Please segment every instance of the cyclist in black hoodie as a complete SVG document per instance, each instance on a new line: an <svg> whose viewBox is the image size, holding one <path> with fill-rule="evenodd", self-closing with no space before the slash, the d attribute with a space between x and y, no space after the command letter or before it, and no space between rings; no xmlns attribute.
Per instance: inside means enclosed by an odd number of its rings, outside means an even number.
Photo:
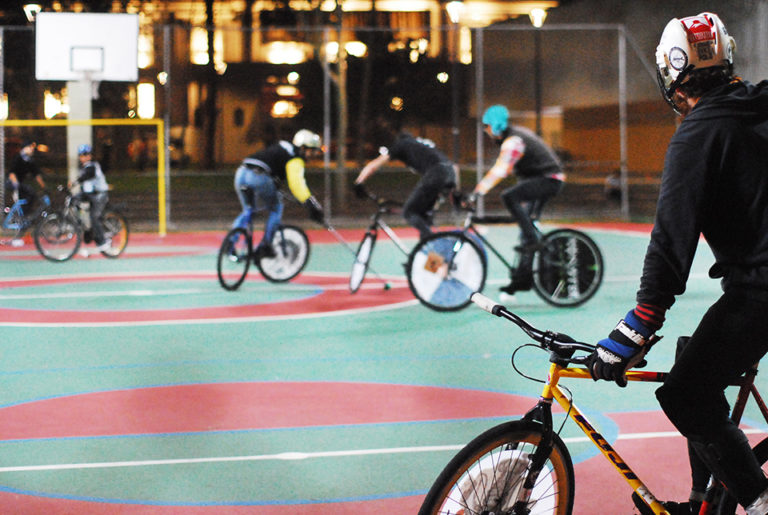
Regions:
<svg viewBox="0 0 768 515"><path fill-rule="evenodd" d="M768 483L743 432L728 419L729 408L724 393L727 384L745 372L768 351L768 159L768 80L754 85L735 77L732 66L735 43L716 14L702 13L696 16L671 20L664 30L656 54L659 82L664 97L683 118L667 149L654 227L645 258L636 307L629 312L591 356L589 369L595 379L615 380L621 387L626 385L625 371L638 363L648 351L676 296L684 292L699 238L703 234L716 259L708 275L721 279L723 294L706 313L693 334L679 350L679 354L665 382L656 393L663 411L688 440L693 466L700 459L746 509L748 515L768 513ZM706 473L700 476L695 467L692 496L679 513L695 508L706 485Z"/></svg>

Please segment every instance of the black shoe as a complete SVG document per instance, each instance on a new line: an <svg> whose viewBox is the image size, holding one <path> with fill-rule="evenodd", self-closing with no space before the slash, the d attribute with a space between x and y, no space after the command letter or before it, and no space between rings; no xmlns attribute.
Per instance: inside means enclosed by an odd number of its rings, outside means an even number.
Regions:
<svg viewBox="0 0 768 515"><path fill-rule="evenodd" d="M670 515L696 515L699 513L700 503L695 503L687 502L681 503L669 501L660 503ZM653 515L653 512L648 505L643 502L636 492L633 492L632 499L636 507L640 512L641 515Z"/></svg>
<svg viewBox="0 0 768 515"><path fill-rule="evenodd" d="M533 283L533 278L530 276L523 278L513 278L511 282L506 286L500 288L500 291L512 295L518 291L528 291L532 289Z"/></svg>
<svg viewBox="0 0 768 515"><path fill-rule="evenodd" d="M254 252L254 260L268 259L278 257L272 245L270 244L260 244Z"/></svg>

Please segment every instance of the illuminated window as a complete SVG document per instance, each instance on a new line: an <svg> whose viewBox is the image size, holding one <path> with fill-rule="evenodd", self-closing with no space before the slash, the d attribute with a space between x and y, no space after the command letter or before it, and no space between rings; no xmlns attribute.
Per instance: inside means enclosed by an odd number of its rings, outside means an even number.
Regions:
<svg viewBox="0 0 768 515"><path fill-rule="evenodd" d="M203 27L194 27L191 32L190 37L190 59L193 64L205 65L209 63L208 56L208 31ZM223 39L221 31L214 31L214 64L218 70L225 66L223 56Z"/></svg>

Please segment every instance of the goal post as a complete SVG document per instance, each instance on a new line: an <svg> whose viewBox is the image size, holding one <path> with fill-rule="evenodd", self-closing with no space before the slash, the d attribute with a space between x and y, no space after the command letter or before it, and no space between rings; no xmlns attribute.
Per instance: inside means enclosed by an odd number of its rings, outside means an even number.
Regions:
<svg viewBox="0 0 768 515"><path fill-rule="evenodd" d="M156 131L157 147L157 184L158 198L157 202L158 212L158 234L164 237L167 233L167 195L165 149L166 145L165 138L164 121L160 119L94 119L80 120L54 119L48 120L20 119L18 120L0 120L0 128L11 127L60 127L83 126L154 126ZM5 156L5 145L3 141L3 152ZM3 182L5 177L0 178Z"/></svg>

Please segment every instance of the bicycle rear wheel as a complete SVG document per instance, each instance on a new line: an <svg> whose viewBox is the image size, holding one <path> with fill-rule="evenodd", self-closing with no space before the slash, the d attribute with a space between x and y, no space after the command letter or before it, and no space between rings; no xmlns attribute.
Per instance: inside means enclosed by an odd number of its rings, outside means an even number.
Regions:
<svg viewBox="0 0 768 515"><path fill-rule="evenodd" d="M272 282L286 282L292 279L302 271L309 258L310 247L308 238L302 229L295 226L285 225L279 227L272 239L272 245L276 253L276 257L261 257L257 262L258 267L266 279Z"/></svg>
<svg viewBox="0 0 768 515"><path fill-rule="evenodd" d="M493 427L470 442L448 463L429 491L419 511L419 515L463 514L476 515L491 513L522 513L563 515L571 513L574 500L574 474L572 460L564 443L557 435L553 435L553 447L536 479L529 500L521 499L522 487L530 472L531 457L537 450L542 439L542 424L519 420L509 422ZM519 502L518 510L514 509Z"/></svg>
<svg viewBox="0 0 768 515"><path fill-rule="evenodd" d="M542 241L542 248L538 250L534 256L533 271L533 286L538 295L549 304L560 307L571 307L580 305L590 299L598 290L602 282L604 270L602 255L596 243L588 236L582 232L570 229L559 229L545 235Z"/></svg>
<svg viewBox="0 0 768 515"><path fill-rule="evenodd" d="M356 254L355 261L352 266L349 282L349 288L351 293L356 293L359 289L363 281L368 268L372 253L376 240L376 233L372 231L368 231L364 236L359 246Z"/></svg>
<svg viewBox="0 0 768 515"><path fill-rule="evenodd" d="M224 289L231 291L236 290L243 282L247 274L250 264L250 257L252 253L252 244L251 239L247 231L242 228L236 228L230 230L223 239L218 255L217 264L217 272L219 282Z"/></svg>
<svg viewBox="0 0 768 515"><path fill-rule="evenodd" d="M443 232L434 234L420 241L410 254L407 269L409 286L416 298L426 306L437 311L454 311L469 305L471 293L482 291L486 279L487 265L484 252L478 244L461 232Z"/></svg>
<svg viewBox="0 0 768 515"><path fill-rule="evenodd" d="M69 260L78 250L82 241L82 228L77 220L71 215L65 212L54 212L41 219L35 227L33 234L35 245L42 256L51 261L59 262Z"/></svg>
<svg viewBox="0 0 768 515"><path fill-rule="evenodd" d="M116 258L121 255L127 246L129 234L129 228L127 220L122 213L109 209L104 213L102 221L104 229L104 237L112 242L108 249L101 251L102 255L108 258Z"/></svg>

